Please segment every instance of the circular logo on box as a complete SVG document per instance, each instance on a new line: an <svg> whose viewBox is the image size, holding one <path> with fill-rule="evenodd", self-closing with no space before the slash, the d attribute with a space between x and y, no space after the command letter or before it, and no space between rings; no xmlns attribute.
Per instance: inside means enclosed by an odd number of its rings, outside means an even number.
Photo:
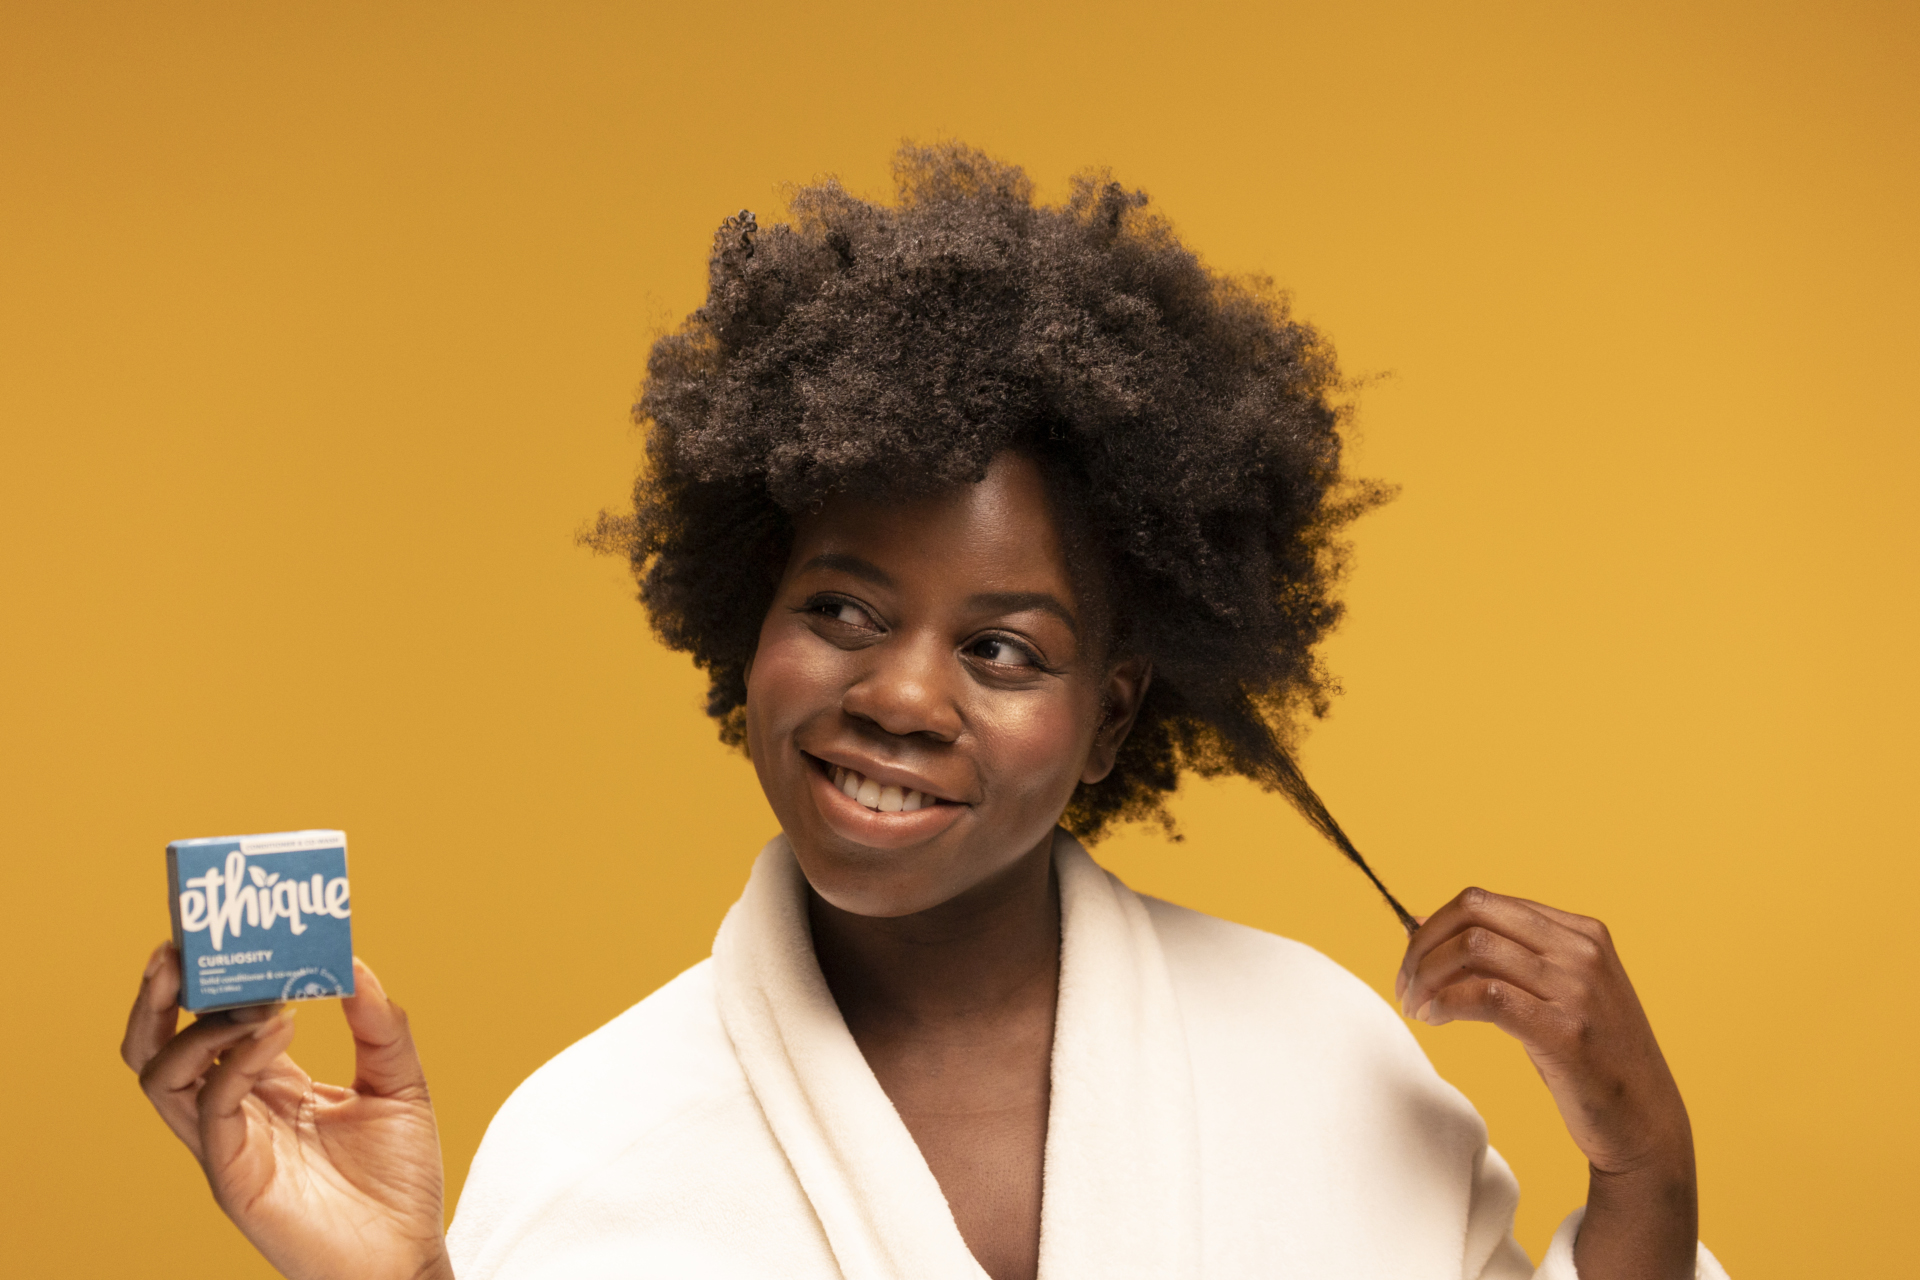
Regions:
<svg viewBox="0 0 1920 1280"><path fill-rule="evenodd" d="M310 967L296 971L288 977L281 994L281 1000L315 999L343 995L343 985L329 970L317 967Z"/></svg>

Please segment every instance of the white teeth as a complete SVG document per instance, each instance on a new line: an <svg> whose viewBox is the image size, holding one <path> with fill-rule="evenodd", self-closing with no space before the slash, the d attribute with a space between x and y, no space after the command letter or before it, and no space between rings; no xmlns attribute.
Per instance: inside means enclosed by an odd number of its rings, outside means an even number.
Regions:
<svg viewBox="0 0 1920 1280"><path fill-rule="evenodd" d="M830 779L838 789L868 809L884 812L913 812L937 803L933 798L919 791L894 785L883 785L852 770L833 765L829 772Z"/></svg>

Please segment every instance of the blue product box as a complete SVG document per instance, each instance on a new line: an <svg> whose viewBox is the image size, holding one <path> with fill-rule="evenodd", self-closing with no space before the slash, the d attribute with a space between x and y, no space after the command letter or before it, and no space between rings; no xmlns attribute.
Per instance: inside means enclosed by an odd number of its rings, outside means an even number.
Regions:
<svg viewBox="0 0 1920 1280"><path fill-rule="evenodd" d="M335 830L305 831L185 840L169 843L167 857L173 937L182 963L181 1007L197 1012L282 1001L336 997L354 994L345 833Z"/></svg>

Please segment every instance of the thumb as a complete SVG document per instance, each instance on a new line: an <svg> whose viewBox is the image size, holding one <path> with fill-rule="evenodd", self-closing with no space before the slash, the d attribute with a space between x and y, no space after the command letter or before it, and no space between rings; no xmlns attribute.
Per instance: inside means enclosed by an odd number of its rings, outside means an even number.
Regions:
<svg viewBox="0 0 1920 1280"><path fill-rule="evenodd" d="M356 1091L377 1096L391 1096L410 1091L425 1092L426 1084L405 1011L389 999L371 968L355 956L354 965L356 995L342 999L343 1012L356 1046Z"/></svg>

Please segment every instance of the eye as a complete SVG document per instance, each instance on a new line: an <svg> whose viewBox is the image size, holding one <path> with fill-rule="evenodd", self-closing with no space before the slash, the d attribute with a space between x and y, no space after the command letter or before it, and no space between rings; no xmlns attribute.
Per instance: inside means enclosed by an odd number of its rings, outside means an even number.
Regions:
<svg viewBox="0 0 1920 1280"><path fill-rule="evenodd" d="M803 606L803 611L817 618L828 620L847 626L868 630L878 630L874 617L865 608L845 597L829 596L815 598Z"/></svg>
<svg viewBox="0 0 1920 1280"><path fill-rule="evenodd" d="M984 661L1003 666L1039 666L1037 659L1030 650L1005 638L989 635L975 641L966 649L970 655Z"/></svg>

